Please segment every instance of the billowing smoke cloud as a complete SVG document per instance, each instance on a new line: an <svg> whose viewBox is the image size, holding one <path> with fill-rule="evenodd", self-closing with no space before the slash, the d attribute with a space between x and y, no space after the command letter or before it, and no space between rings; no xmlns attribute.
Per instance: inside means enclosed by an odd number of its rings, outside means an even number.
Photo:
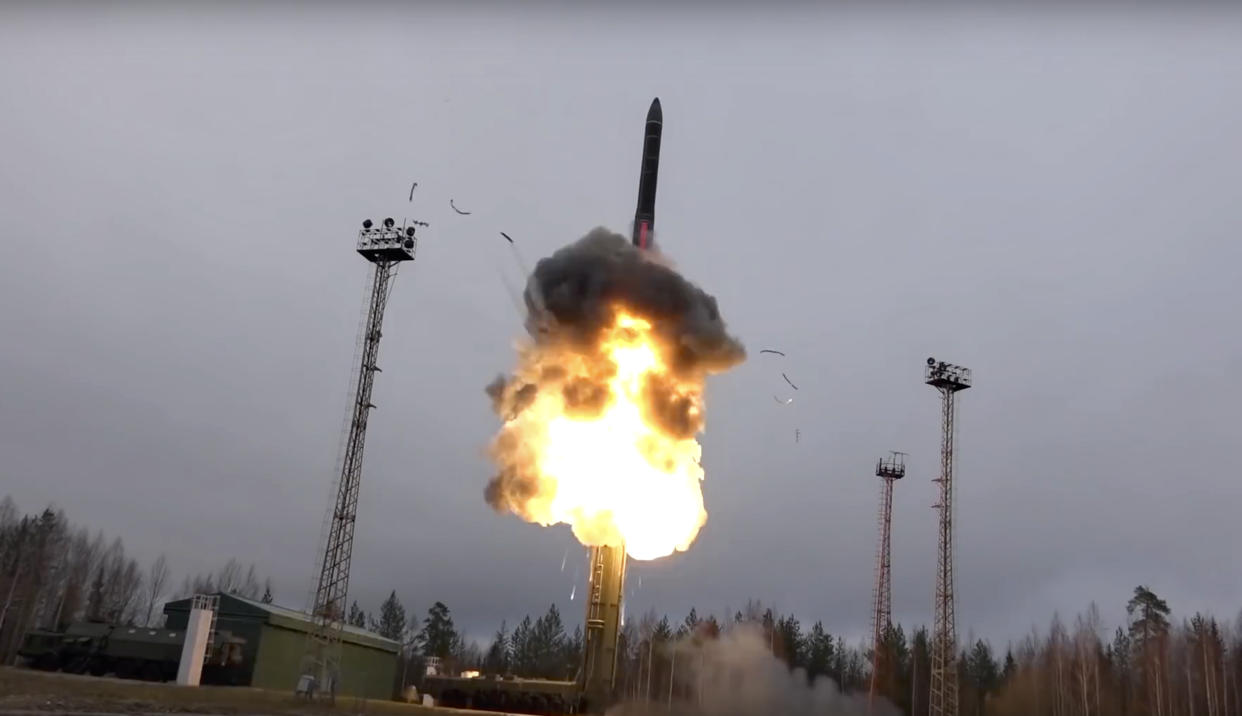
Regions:
<svg viewBox="0 0 1242 716"><path fill-rule="evenodd" d="M619 305L651 321L667 342L669 364L676 376L724 371L746 358L742 345L728 334L714 298L686 280L654 252L639 250L625 237L601 227L539 262L524 291L528 311L527 330L537 337L551 333L556 339L573 341L580 349L590 350L598 344L600 331L610 326Z"/></svg>
<svg viewBox="0 0 1242 716"><path fill-rule="evenodd" d="M680 716L865 716L868 712L867 695L841 693L835 683L823 676L810 683L802 669L791 670L770 652L759 627L751 625L737 625L716 638L697 643L686 640L678 645L674 662L676 691L680 698L675 696L671 706L664 699L653 703L623 703L609 710L606 716L644 716L648 714ZM887 701L877 698L872 716L897 716L900 712Z"/></svg>
<svg viewBox="0 0 1242 716"><path fill-rule="evenodd" d="M591 477L599 484L566 486L569 463L580 473L580 463L562 458L569 451L555 445L555 427L561 419L602 422L616 439L608 447L631 452L613 456L616 464L636 454L654 469L671 475L670 481L692 482L693 494L684 483L668 488L685 510L702 512L696 436L704 428L703 381L707 375L728 369L746 358L742 344L728 333L714 297L687 281L660 254L635 248L626 237L598 227L579 240L538 261L524 292L530 340L519 347L518 367L512 375L499 377L486 388L496 412L507 423L489 448L498 470L484 492L490 506L542 524L568 522L586 544L617 544L626 535L624 507L604 502L627 488L617 479ZM686 548L707 516L693 515L668 550ZM636 404L641 426L623 420L630 403ZM567 494L584 495L585 504L564 505ZM558 477L543 463L551 461L565 468ZM643 364L621 366L625 355ZM628 474L642 471L627 463Z"/></svg>

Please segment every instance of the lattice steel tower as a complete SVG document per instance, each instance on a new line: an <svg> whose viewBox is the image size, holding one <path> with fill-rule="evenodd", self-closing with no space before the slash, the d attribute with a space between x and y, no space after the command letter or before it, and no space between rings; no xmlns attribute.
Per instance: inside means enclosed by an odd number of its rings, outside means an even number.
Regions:
<svg viewBox="0 0 1242 716"><path fill-rule="evenodd" d="M891 625L891 537L893 484L905 476L904 453L892 452L890 457L876 462L875 475L881 479L880 505L878 516L878 536L872 618L873 652L873 664L869 694L869 711L874 705L875 697L884 682L890 675L891 657L885 644Z"/></svg>
<svg viewBox="0 0 1242 716"><path fill-rule="evenodd" d="M393 218L387 218L377 228L368 218L358 236L357 252L375 265L369 289L369 303L361 341L361 362L358 371L349 432L345 443L339 479L313 605L314 628L309 638L303 673L315 679L312 690L330 698L334 697L340 684L340 640L344 623L365 440L369 413L375 406L371 399L375 373L380 372L377 362L383 317L399 264L414 259L416 246L415 227L428 225L422 222L396 228Z"/></svg>
<svg viewBox="0 0 1242 716"><path fill-rule="evenodd" d="M928 357L925 371L925 383L938 389L942 397L942 436L940 477L935 480L939 485L939 502L934 506L939 512L938 551L932 643L929 716L958 716L958 694L953 566L953 496L952 485L954 448L955 394L970 387L972 383L971 370Z"/></svg>

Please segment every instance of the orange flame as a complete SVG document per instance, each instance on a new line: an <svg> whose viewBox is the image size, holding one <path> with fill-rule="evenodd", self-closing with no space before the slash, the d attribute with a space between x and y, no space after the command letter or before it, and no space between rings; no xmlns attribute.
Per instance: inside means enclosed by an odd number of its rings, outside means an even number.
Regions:
<svg viewBox="0 0 1242 716"><path fill-rule="evenodd" d="M568 523L579 541L587 545L622 545L633 559L650 560L688 549L707 519L700 485L705 473L700 466L701 446L693 437L671 436L646 415L644 396L654 382L675 392L677 399L689 401L691 413L701 412L701 384L676 380L667 369L650 322L618 310L614 323L600 342L600 356L616 370L604 381L608 394L604 409L585 418L567 411L563 391L541 389L531 405L507 423L502 431L517 433L521 450L527 451L538 475L538 487L527 501L509 507L526 520L543 525ZM562 354L556 363L579 365L585 373L599 367L583 355L567 361Z"/></svg>

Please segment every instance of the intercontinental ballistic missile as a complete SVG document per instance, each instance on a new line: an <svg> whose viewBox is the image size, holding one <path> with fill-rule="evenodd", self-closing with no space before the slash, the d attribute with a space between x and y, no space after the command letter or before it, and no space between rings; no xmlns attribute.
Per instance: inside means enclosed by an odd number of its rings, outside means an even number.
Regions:
<svg viewBox="0 0 1242 716"><path fill-rule="evenodd" d="M652 246L660 146L662 131L662 110L658 97L652 101L646 118L637 204L632 237L632 244L646 250Z"/></svg>
<svg viewBox="0 0 1242 716"><path fill-rule="evenodd" d="M627 555L623 545L589 547L589 560L583 657L580 679L584 712L600 711L615 700L617 688L617 666L620 643L619 639ZM642 251L652 247L655 201L662 126L662 111L658 97L652 101L646 118L637 205L631 242Z"/></svg>

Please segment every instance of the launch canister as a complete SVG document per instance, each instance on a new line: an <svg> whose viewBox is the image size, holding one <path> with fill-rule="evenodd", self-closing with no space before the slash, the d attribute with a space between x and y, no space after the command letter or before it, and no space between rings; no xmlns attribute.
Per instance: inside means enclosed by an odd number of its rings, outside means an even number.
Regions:
<svg viewBox="0 0 1242 716"><path fill-rule="evenodd" d="M660 146L662 130L662 110L658 97L652 101L646 118L637 204L633 230L633 244L643 249L650 248L652 244Z"/></svg>

